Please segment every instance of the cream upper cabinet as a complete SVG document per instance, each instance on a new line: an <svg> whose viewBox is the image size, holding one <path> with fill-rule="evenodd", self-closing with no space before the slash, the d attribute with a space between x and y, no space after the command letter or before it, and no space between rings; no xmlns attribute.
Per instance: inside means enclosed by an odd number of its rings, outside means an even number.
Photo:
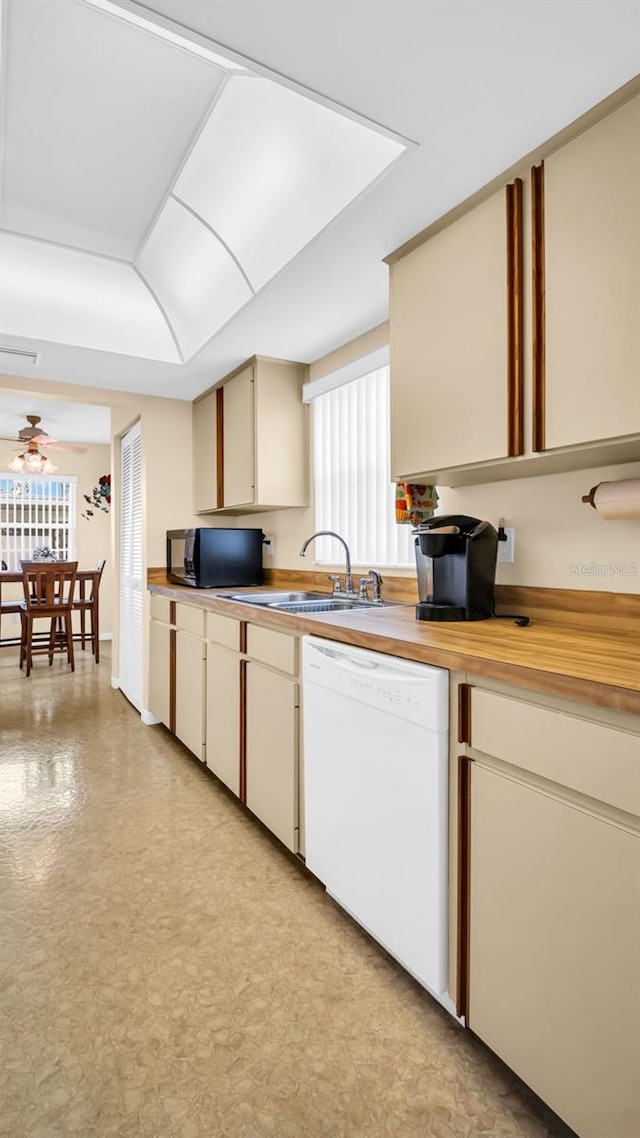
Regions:
<svg viewBox="0 0 640 1138"><path fill-rule="evenodd" d="M544 286L545 298L544 421L543 450L640 432L640 95L544 160Z"/></svg>
<svg viewBox="0 0 640 1138"><path fill-rule="evenodd" d="M197 512L249 513L258 510L307 505L307 432L306 411L302 401L302 385L307 370L305 365L261 357L254 357L223 380L217 388L198 399L194 404L194 501ZM197 484L202 475L202 488Z"/></svg>
<svg viewBox="0 0 640 1138"><path fill-rule="evenodd" d="M633 461L640 452L640 94L622 104L614 97L552 143L536 152L535 163L524 159L518 177L483 200L481 196L417 236L390 256L391 394L392 478L455 486Z"/></svg>
<svg viewBox="0 0 640 1138"><path fill-rule="evenodd" d="M223 469L224 473L223 490L223 501L226 508L253 504L255 487L254 388L254 367L250 365L227 382L223 386L224 432Z"/></svg>
<svg viewBox="0 0 640 1138"><path fill-rule="evenodd" d="M507 272L507 194L502 190L392 265L390 282L391 364L391 456L392 477L399 479L429 471L505 457L509 452L507 412L508 366Z"/></svg>
<svg viewBox="0 0 640 1138"><path fill-rule="evenodd" d="M216 427L217 419L216 402L216 390L210 392L201 400L193 405L193 500L195 513L207 512L217 508L217 496Z"/></svg>

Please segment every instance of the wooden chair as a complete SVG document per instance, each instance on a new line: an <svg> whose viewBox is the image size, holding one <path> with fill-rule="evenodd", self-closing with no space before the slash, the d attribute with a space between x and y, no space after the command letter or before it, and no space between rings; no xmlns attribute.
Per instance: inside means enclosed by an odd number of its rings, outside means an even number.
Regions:
<svg viewBox="0 0 640 1138"><path fill-rule="evenodd" d="M26 676L29 678L34 654L47 653L51 666L55 651L66 651L71 670L75 671L73 643L72 614L77 562L37 562L21 561L24 597L20 607L22 630L20 650L20 669L26 663ZM49 619L50 625L48 637L42 638L37 634L34 643L34 622L40 619ZM63 622L64 631L58 631L59 621Z"/></svg>
<svg viewBox="0 0 640 1138"><path fill-rule="evenodd" d="M85 649L86 630L85 623L87 612L90 619L90 635L95 662L99 664L99 591L101 579L105 564L105 558L97 562L96 571L91 581L91 588L89 597L85 598L84 593L84 581L80 581L80 597L75 599L73 603L73 610L80 613L80 630L81 648Z"/></svg>

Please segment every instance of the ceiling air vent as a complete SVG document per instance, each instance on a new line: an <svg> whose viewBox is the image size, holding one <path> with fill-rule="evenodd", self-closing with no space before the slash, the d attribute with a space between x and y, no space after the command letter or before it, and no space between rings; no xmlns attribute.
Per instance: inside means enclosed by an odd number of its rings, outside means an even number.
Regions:
<svg viewBox="0 0 640 1138"><path fill-rule="evenodd" d="M26 362L30 361L34 367L38 367L40 362L41 353L4 346L0 344L0 354L18 357Z"/></svg>

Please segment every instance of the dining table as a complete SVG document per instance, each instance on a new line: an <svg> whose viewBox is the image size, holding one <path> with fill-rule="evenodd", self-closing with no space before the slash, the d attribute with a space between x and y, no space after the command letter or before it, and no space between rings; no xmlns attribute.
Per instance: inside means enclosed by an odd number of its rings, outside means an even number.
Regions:
<svg viewBox="0 0 640 1138"><path fill-rule="evenodd" d="M78 568L76 575L76 582L78 590L77 599L83 601L92 595L92 589L98 605L100 574L100 570L96 568L88 569ZM3 586L15 584L22 584L23 578L22 571L8 570L0 570L0 615L5 616L12 613L19 613L20 609L21 596L8 601L2 601ZM16 636L5 637L0 634L0 646L12 646L19 645L21 638L19 632ZM79 640L82 634L78 632L74 634L74 640ZM87 594L87 584L91 585Z"/></svg>

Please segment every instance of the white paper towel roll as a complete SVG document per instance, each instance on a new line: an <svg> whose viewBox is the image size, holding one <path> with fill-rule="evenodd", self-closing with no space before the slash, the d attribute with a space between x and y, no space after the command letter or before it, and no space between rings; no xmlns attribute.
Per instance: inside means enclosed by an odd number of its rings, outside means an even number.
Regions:
<svg viewBox="0 0 640 1138"><path fill-rule="evenodd" d="M583 502L590 503L604 520L615 520L640 518L640 478L614 482L603 482L593 487L587 495L582 497Z"/></svg>

